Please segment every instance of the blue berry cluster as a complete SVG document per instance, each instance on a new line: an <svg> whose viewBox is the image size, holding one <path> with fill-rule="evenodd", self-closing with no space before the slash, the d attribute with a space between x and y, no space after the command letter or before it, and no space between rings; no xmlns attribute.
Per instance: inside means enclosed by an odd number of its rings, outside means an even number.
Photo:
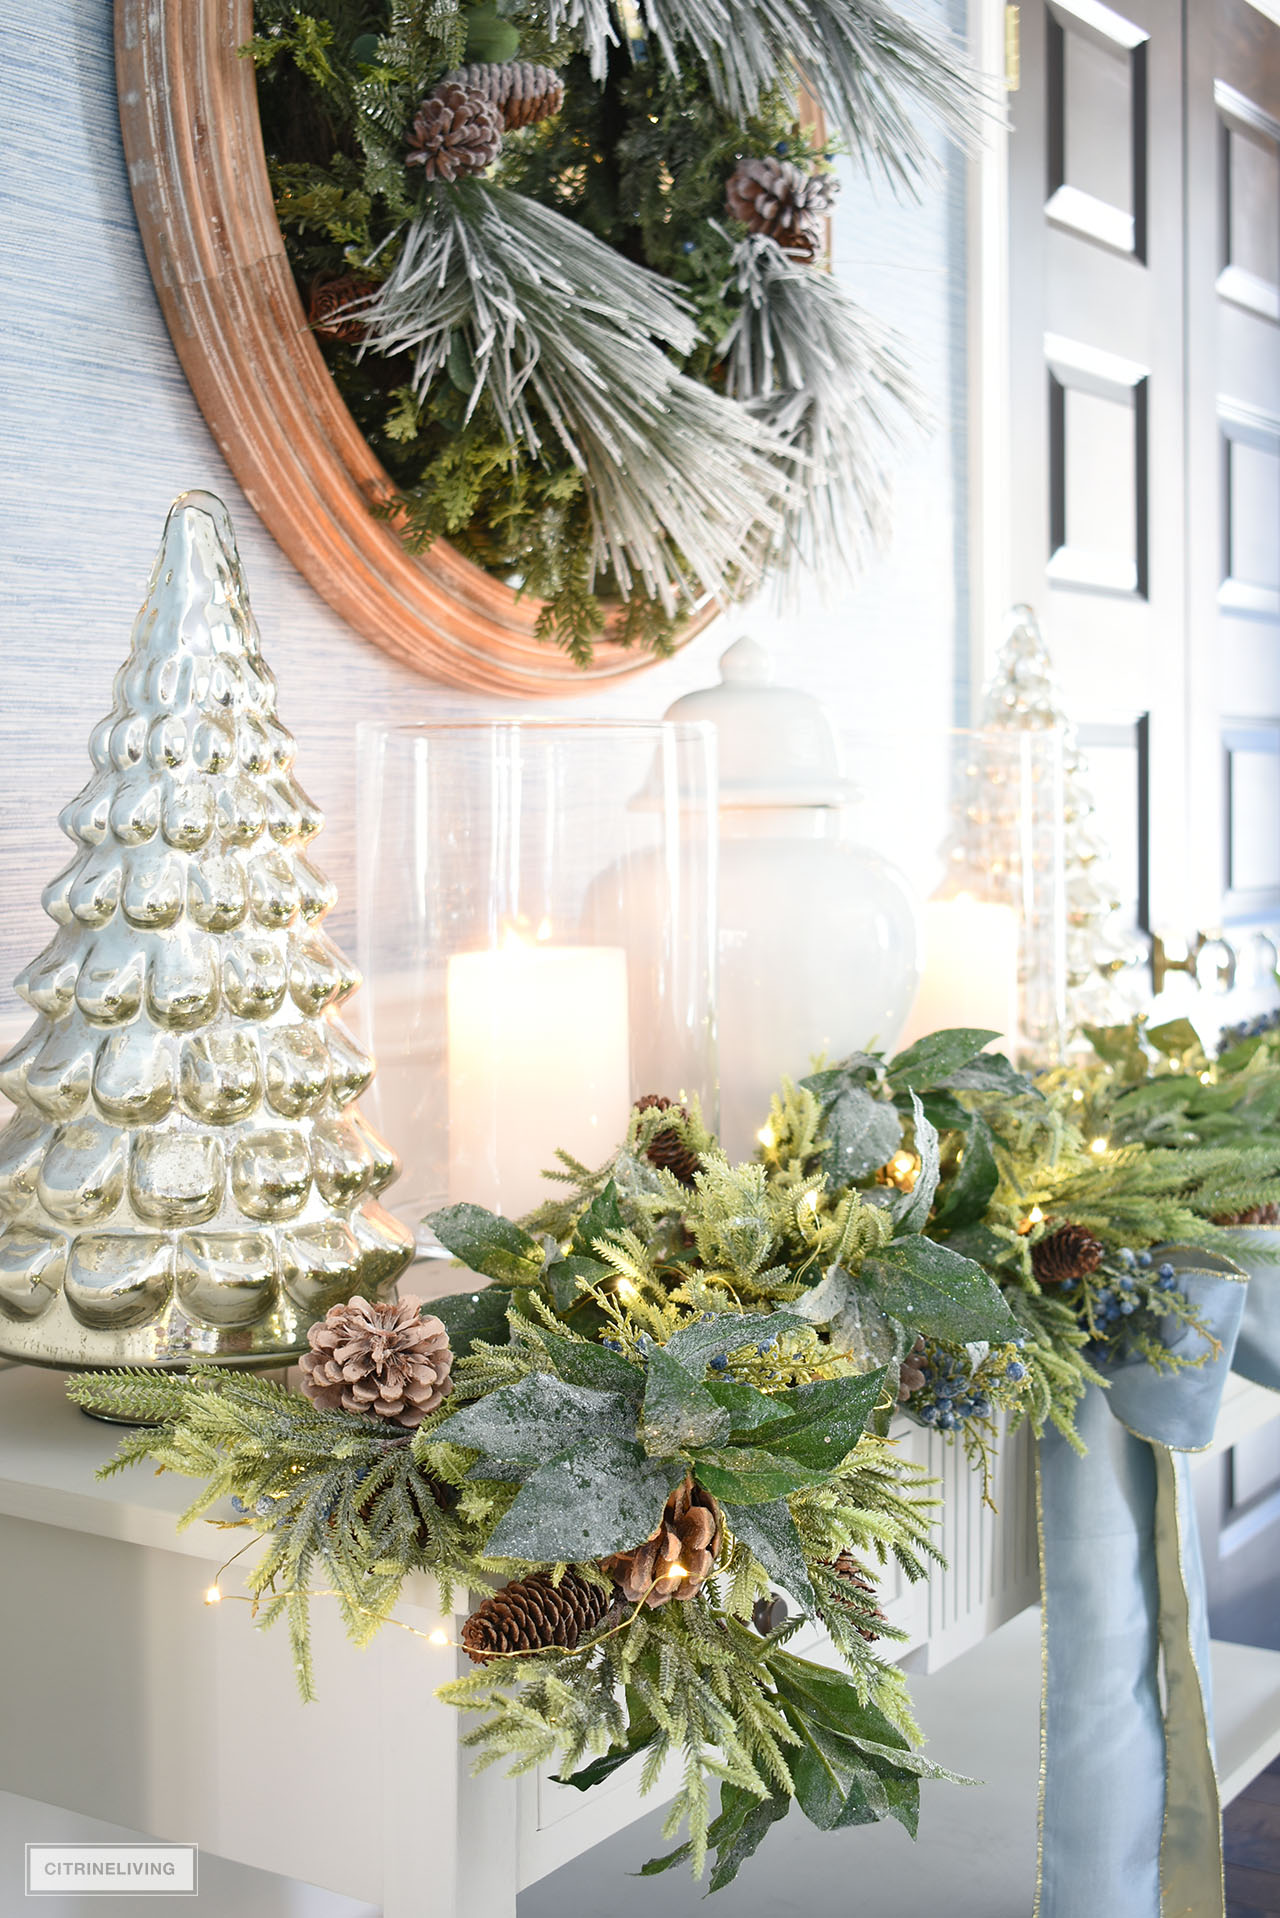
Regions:
<svg viewBox="0 0 1280 1918"><path fill-rule="evenodd" d="M1085 1355L1095 1359L1105 1354L1109 1346L1123 1343L1132 1321L1145 1315L1149 1321L1162 1315L1159 1295L1173 1292L1178 1282L1175 1267L1169 1261L1158 1262L1150 1251L1122 1247L1104 1261L1095 1273L1079 1283L1076 1305L1078 1321L1092 1336Z"/></svg>
<svg viewBox="0 0 1280 1918"><path fill-rule="evenodd" d="M1221 1034L1218 1050L1220 1055L1251 1038L1260 1037L1280 1027L1280 1008L1272 1008L1232 1027L1225 1028Z"/></svg>
<svg viewBox="0 0 1280 1918"><path fill-rule="evenodd" d="M990 1420L995 1410L1014 1406L1024 1390L1030 1371L1021 1356L1022 1340L987 1349L929 1343L919 1363L925 1377L924 1385L909 1398L909 1410L924 1424L942 1432L955 1432L971 1420Z"/></svg>

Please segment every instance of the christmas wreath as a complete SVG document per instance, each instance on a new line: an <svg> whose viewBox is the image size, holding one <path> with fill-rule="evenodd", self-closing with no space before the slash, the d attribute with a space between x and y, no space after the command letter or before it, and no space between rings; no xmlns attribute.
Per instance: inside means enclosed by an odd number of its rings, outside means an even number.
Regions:
<svg viewBox="0 0 1280 1918"><path fill-rule="evenodd" d="M952 49L879 0L494 0L466 8L454 0L258 0L253 41L264 137L280 224L312 326L347 405L399 490L388 510L415 546L446 535L467 557L544 602L538 632L586 660L598 635L667 650L693 606L743 596L776 567L827 566L857 553L884 525L887 447L918 399L898 348L822 266L837 143L896 185L913 185L927 152L909 111L919 105L954 132L970 123L977 94Z"/></svg>

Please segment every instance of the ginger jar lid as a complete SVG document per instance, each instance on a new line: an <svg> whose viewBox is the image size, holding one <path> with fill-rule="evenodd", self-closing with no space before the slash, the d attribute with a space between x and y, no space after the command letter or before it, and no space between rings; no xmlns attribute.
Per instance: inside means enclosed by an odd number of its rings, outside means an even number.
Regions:
<svg viewBox="0 0 1280 1918"><path fill-rule="evenodd" d="M775 686L773 657L764 645L744 635L720 657L721 683L677 698L664 715L667 721L711 721L717 726L720 810L744 808L839 807L855 796L856 789L844 779L839 745L827 710L818 699L798 689Z"/></svg>

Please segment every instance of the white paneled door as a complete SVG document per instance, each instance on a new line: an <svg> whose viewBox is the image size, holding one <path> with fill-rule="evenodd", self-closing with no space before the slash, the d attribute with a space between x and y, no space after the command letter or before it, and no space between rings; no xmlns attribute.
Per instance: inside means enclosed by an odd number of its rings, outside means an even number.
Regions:
<svg viewBox="0 0 1280 1918"><path fill-rule="evenodd" d="M1090 0L1035 0L1021 9L1021 88L1011 96L1010 231L1013 587L1046 619L1070 710L1081 726L1112 814L1103 824L1126 858L1134 922L1171 942L1224 925L1235 947L1280 919L1280 25L1242 0L1125 0L1123 12Z"/></svg>

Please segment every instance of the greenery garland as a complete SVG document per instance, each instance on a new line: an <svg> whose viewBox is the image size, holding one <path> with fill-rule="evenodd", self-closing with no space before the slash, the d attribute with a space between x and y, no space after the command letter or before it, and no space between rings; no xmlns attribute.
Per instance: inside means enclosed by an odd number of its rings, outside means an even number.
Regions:
<svg viewBox="0 0 1280 1918"><path fill-rule="evenodd" d="M679 0L507 0L469 6L445 0L257 0L253 41L265 143L285 246L334 380L398 490L390 510L411 545L446 536L471 560L546 602L539 631L585 661L600 634L668 651L689 611L709 596L726 601L752 590L770 567L842 562L883 531L888 447L920 401L896 345L813 259L839 142L896 186L914 186L926 161L912 108L965 133L980 96L953 51L881 0L792 0L708 5ZM832 141L800 116L798 82L828 117Z"/></svg>
<svg viewBox="0 0 1280 1918"><path fill-rule="evenodd" d="M1186 1137L1156 1146L1118 1136L1131 1126L1185 1118L1184 1104L1256 1117L1253 1099L1280 1100L1280 1044L1262 1037L1212 1067L1185 1034L1132 1028L1099 1038L1114 1058L1034 1083L983 1046L996 1035L966 1028L931 1035L892 1059L866 1052L781 1089L752 1163L732 1165L693 1109L650 1098L634 1109L624 1145L598 1170L559 1154L559 1193L521 1223L458 1204L431 1217L438 1238L486 1284L434 1303L431 1338L452 1348L452 1391L411 1430L217 1367L83 1376L69 1387L78 1404L153 1425L128 1436L108 1471L144 1459L206 1481L183 1522L235 1501L233 1529L263 1536L247 1580L262 1623L287 1618L303 1695L312 1695L307 1608L317 1590L335 1596L357 1642L389 1620L407 1573L428 1570L443 1589L499 1590L472 1613L463 1642L481 1668L441 1692L481 1721L466 1737L484 1763L506 1758L517 1772L558 1758L562 1781L584 1789L635 1757L647 1790L673 1760L682 1770L666 1831L685 1840L647 1870L716 1853L710 1887L725 1885L793 1801L823 1830L893 1816L915 1833L920 1778L946 1776L920 1755L903 1676L871 1648L898 1636L877 1609L873 1576L891 1557L915 1580L933 1558L929 1485L886 1436L898 1410L988 1462L998 1414L1074 1434L1074 1404L1114 1359L1136 1353L1157 1367L1204 1362L1214 1345L1157 1249L1163 1240L1230 1246L1215 1214L1280 1200L1280 1144ZM701 1507L700 1568L653 1554L691 1502ZM845 1670L801 1660L785 1646L806 1618L823 1628ZM1170 1350L1185 1327L1198 1334L1198 1357ZM772 1608L776 1586L800 1609L791 1619ZM1105 1105L1118 1137L1090 1132Z"/></svg>

